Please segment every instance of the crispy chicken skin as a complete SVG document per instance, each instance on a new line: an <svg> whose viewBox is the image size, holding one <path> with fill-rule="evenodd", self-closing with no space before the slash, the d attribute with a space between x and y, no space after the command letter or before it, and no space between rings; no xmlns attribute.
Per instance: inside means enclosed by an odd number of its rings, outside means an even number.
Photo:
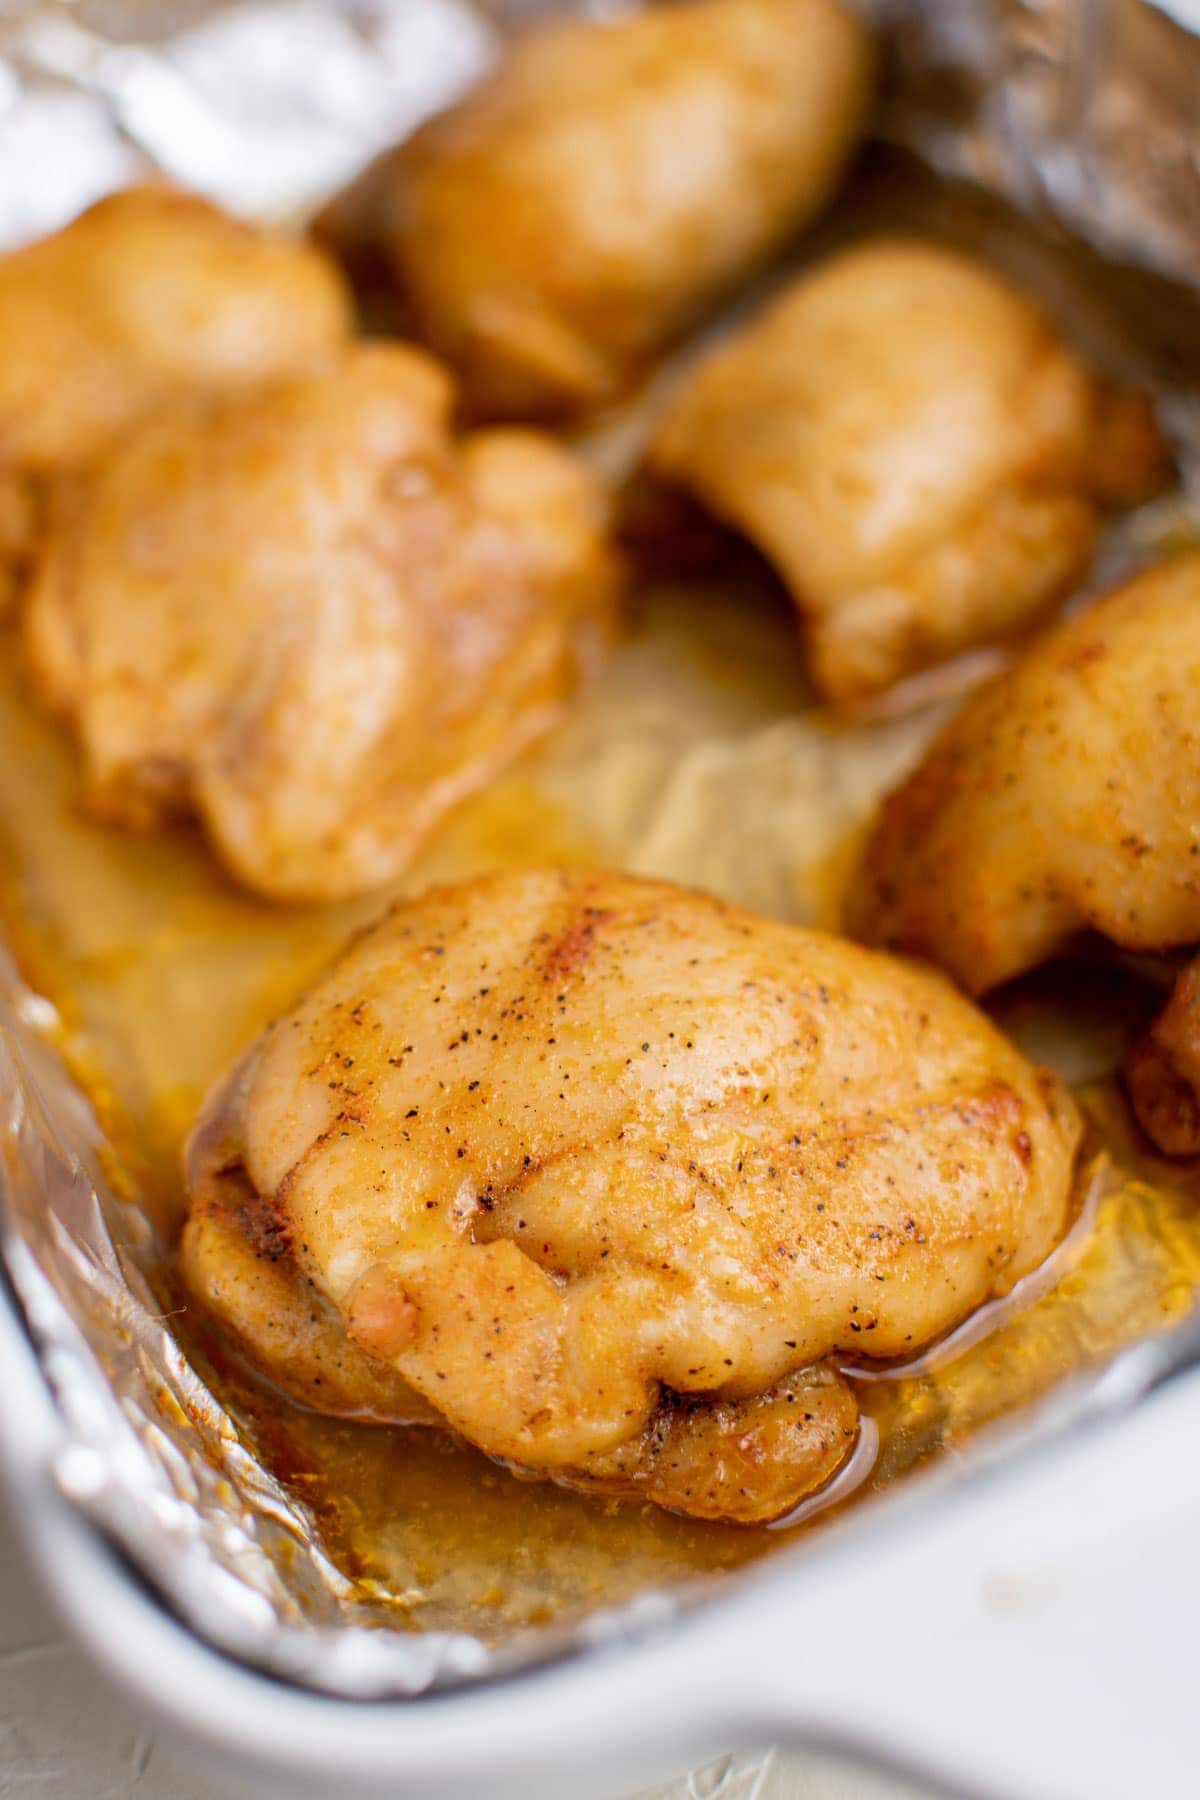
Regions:
<svg viewBox="0 0 1200 1800"><path fill-rule="evenodd" d="M152 826L172 815L197 814L226 865L246 885L276 899L326 898L365 889L397 873L443 813L550 725L613 618L618 586L597 485L566 451L534 431L493 431L455 441L450 434L451 383L423 351L360 345L325 372L234 399L182 405L133 431L57 519L32 591L26 626L34 669L45 698L69 719L81 744L86 802L97 815L130 826Z"/></svg>
<svg viewBox="0 0 1200 1800"><path fill-rule="evenodd" d="M13 598L34 548L49 486L55 478L87 468L125 426L180 393L233 390L305 369L338 348L350 330L350 301L337 268L315 248L241 224L198 197L164 187L131 189L101 201L57 234L0 258L0 600Z"/></svg>
<svg viewBox="0 0 1200 1800"><path fill-rule="evenodd" d="M776 568L797 607L818 691L835 702L855 702L972 645L1012 633L1070 589L1087 568L1103 508L1142 497L1164 481L1169 463L1145 399L1113 388L1079 364L1040 312L997 275L956 251L898 238L846 250L802 276L755 320L696 366L663 416L646 461L651 480L682 490L748 538Z"/></svg>
<svg viewBox="0 0 1200 1800"><path fill-rule="evenodd" d="M356 1356L374 1359L360 1404L380 1417L383 1371L416 1390L448 1426L491 1455L574 1486L643 1496L691 1515L754 1522L781 1516L833 1474L855 1443L857 1408L838 1361L911 1355L1039 1263L1065 1228L1080 1126L1071 1100L938 976L836 939L761 919L693 891L612 875L530 872L487 877L401 905L356 940L291 1013L271 1026L211 1102L189 1150L185 1271L197 1300L216 1309L267 1373L294 1387L294 1358L278 1358L264 1328L256 1254L313 1297L336 1361L336 1319ZM203 1249L214 1206L257 1251Z"/></svg>
<svg viewBox="0 0 1200 1800"><path fill-rule="evenodd" d="M372 249L389 265L414 313L421 335L459 369L469 401L491 416L538 416L593 407L626 389L657 351L819 211L829 197L864 126L875 64L870 36L839 0L690 0L608 20L558 19L520 37L499 69L473 92L379 162L329 211L318 229L354 262Z"/></svg>
<svg viewBox="0 0 1200 1800"><path fill-rule="evenodd" d="M1195 700L1200 673L1200 553L1156 565L1043 634L1011 668L971 695L914 772L886 801L849 900L849 923L856 936L926 956L947 968L968 991L979 993L1063 951L1082 928L1092 927L1126 949L1159 950L1200 940L1200 737Z"/></svg>

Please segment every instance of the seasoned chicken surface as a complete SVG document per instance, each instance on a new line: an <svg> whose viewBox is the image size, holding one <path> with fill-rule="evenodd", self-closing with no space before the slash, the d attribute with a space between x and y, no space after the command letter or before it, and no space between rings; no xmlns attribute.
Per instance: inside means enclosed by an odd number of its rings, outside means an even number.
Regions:
<svg viewBox="0 0 1200 1800"><path fill-rule="evenodd" d="M575 1486L638 1495L694 1515L755 1522L782 1515L834 1473L855 1443L857 1410L841 1361L909 1356L1037 1265L1065 1228L1080 1124L1070 1099L938 976L823 935L777 924L667 884L603 875L530 872L489 877L400 906L356 941L295 1009L267 1031L211 1102L190 1148L185 1271L195 1297L218 1313L265 1372L313 1400L290 1339L280 1355L263 1320L265 1287L286 1276L340 1371L333 1408L408 1418L410 1388L451 1428L491 1455Z"/></svg>
<svg viewBox="0 0 1200 1800"><path fill-rule="evenodd" d="M657 350L813 216L828 199L863 128L874 69L868 31L836 0L689 0L604 20L557 19L529 30L490 79L379 162L328 213L320 229L354 261L372 253L389 265L415 315L420 334L457 367L475 407L497 416L531 416L595 406L626 388Z"/></svg>
<svg viewBox="0 0 1200 1800"><path fill-rule="evenodd" d="M238 1124L245 1077L254 1069L254 1059L235 1069L210 1102L192 1134L188 1167L193 1176L182 1262L189 1289L203 1297L208 1313L247 1361L270 1374L279 1387L313 1409L340 1416L408 1423L436 1423L440 1416L393 1370L359 1348L347 1335L334 1306L299 1274L277 1211L258 1196L244 1173Z"/></svg>
<svg viewBox="0 0 1200 1800"><path fill-rule="evenodd" d="M366 345L347 352L330 370L245 397L181 406L133 431L57 520L31 596L27 628L35 671L46 698L70 720L81 744L86 801L99 816L137 827L194 812L234 875L263 894L293 900L362 890L398 872L439 817L552 723L614 615L617 585L596 484L564 450L535 432L497 431L453 441L449 428L452 388L439 366L419 350Z"/></svg>
<svg viewBox="0 0 1200 1800"><path fill-rule="evenodd" d="M695 368L666 412L650 449L647 470L665 488L681 489L749 539L777 570L797 607L817 689L836 702L856 701L975 644L1011 633L1069 590L1087 568L1104 507L1142 497L1165 479L1167 458L1145 399L1110 387L1069 353L1043 315L1000 277L957 252L916 241L885 240L848 250L803 275L767 310Z"/></svg>
<svg viewBox="0 0 1200 1800"><path fill-rule="evenodd" d="M0 258L0 599L12 598L33 552L49 487L56 478L88 467L126 425L177 395L199 391L231 391L305 369L337 350L351 326L348 296L336 267L314 248L239 223L198 197L165 188L139 188L100 201L59 233Z"/></svg>
<svg viewBox="0 0 1200 1800"><path fill-rule="evenodd" d="M850 899L850 927L870 941L917 952L945 966L968 991L981 992L1063 951L1078 931L1089 926L1130 950L1159 950L1200 940L1200 727L1195 714L1200 667L1200 553L1156 565L1044 634L1013 667L971 695L907 781L887 800Z"/></svg>

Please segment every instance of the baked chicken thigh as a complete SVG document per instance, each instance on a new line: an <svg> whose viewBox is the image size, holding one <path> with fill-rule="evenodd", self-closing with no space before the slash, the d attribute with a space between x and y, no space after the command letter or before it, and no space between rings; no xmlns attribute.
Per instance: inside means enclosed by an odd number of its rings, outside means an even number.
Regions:
<svg viewBox="0 0 1200 1800"><path fill-rule="evenodd" d="M329 210L318 229L354 263L365 257L386 265L412 310L419 334L458 369L469 402L494 417L535 416L593 407L625 389L660 348L815 214L828 199L863 128L874 67L868 30L837 0L689 0L604 20L561 17L519 37L501 66L472 93L377 163Z"/></svg>
<svg viewBox="0 0 1200 1800"><path fill-rule="evenodd" d="M593 480L560 446L533 431L497 431L453 441L448 423L453 389L438 364L416 349L359 346L323 372L237 398L180 405L131 432L55 521L31 596L27 627L35 674L48 701L70 720L82 749L85 798L97 815L134 827L196 813L227 866L247 886L279 899L325 898L365 889L397 873L441 815L549 726L614 617L618 582L605 538L603 501Z"/></svg>
<svg viewBox="0 0 1200 1800"><path fill-rule="evenodd" d="M1194 701L1200 673L1200 555L1191 553L1149 569L1045 633L1012 667L972 694L901 787L887 799L848 903L851 929L869 941L921 954L942 965L971 993L984 991L1058 954L1087 926L1130 950L1157 951L1200 940L1200 734Z"/></svg>
<svg viewBox="0 0 1200 1800"><path fill-rule="evenodd" d="M855 1445L857 1408L842 1362L912 1355L1038 1264L1065 1229L1080 1125L1071 1100L938 976L823 935L777 924L670 885L607 875L532 872L488 877L402 905L355 941L293 1011L267 1030L211 1098L187 1153L191 1211L182 1254L186 1281L265 1373L315 1406L385 1419L436 1419L494 1457L576 1487L645 1498L695 1516L753 1522L779 1517L831 1477Z"/></svg>
<svg viewBox="0 0 1200 1800"><path fill-rule="evenodd" d="M691 371L657 429L646 464L652 482L681 491L750 540L779 573L798 610L816 688L836 703L860 700L968 647L1010 634L1068 591L1087 569L1103 510L1144 497L1165 479L1168 461L1146 400L1113 387L1080 364L1038 310L997 275L959 253L916 241L888 240L850 249L803 275L773 305Z"/></svg>
<svg viewBox="0 0 1200 1800"><path fill-rule="evenodd" d="M87 468L125 426L165 401L189 392L234 390L303 370L336 350L350 331L349 299L337 270L317 249L237 222L197 196L154 187L125 191L103 200L53 236L0 258L0 604L15 596L35 548L54 479Z"/></svg>

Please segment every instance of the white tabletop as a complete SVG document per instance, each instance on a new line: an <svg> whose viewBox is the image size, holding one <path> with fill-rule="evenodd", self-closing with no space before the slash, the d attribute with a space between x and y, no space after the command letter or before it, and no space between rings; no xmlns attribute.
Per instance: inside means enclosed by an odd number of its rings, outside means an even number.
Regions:
<svg viewBox="0 0 1200 1800"><path fill-rule="evenodd" d="M64 1637L23 1566L0 1497L0 1800L249 1800L251 1790L202 1768L179 1748L144 1728ZM713 1765L688 1789L683 1783L653 1790L653 1800L690 1793L698 1800L927 1800L923 1793L819 1759L798 1759L770 1753L730 1758L725 1766Z"/></svg>

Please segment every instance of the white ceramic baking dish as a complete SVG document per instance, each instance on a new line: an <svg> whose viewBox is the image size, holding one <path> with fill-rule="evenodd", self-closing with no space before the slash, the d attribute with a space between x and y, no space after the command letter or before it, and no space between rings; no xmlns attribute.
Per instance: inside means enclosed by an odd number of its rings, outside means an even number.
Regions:
<svg viewBox="0 0 1200 1800"><path fill-rule="evenodd" d="M842 1751L973 1795L1029 1800L1117 1800L1200 1791L1193 1619L1200 1616L1200 1334L1193 1325L1128 1352L1094 1387L1057 1395L1042 1412L783 1551L683 1615L649 1601L614 1640L487 1682L404 1701L340 1700L285 1683L212 1649L181 1623L66 1493L63 1478L76 1451L10 1289L0 1272L0 1471L26 1551L68 1628L141 1711L267 1793L296 1796L610 1795L738 1745L772 1741ZM1166 27L1147 7L1087 0L1064 13L1078 30L1053 36L1057 11L1015 4L926 6L896 5L984 61L988 31L1006 53L974 131L934 135L931 147L953 172L993 177L1023 200L1050 198L1121 252L1132 183L1143 203L1162 199L1161 215L1133 218L1161 249L1200 236L1163 176L1179 117L1188 116L1183 61L1177 105L1137 114L1139 156L1107 163L1104 179L1082 179L1074 163L1110 150L1130 115L1123 80L1079 130L1070 108L1041 103L1052 59L1086 51L1092 75L1107 45L1131 82ZM71 82L98 102L122 157L141 133L149 159L191 179L198 171L177 157L175 86L184 67L204 86L205 60L110 54L81 13L46 7L55 30L38 38L52 95ZM306 30L320 58L336 14L352 16L335 68L359 70L371 5L300 7L300 33L286 6L253 8L251 47L268 89L295 50L300 123L277 105L276 168L314 140ZM25 153L14 188L29 189L28 229L53 222L31 202L69 187L73 203L134 169L96 157L91 135L58 133L59 186ZM270 156L248 154L223 108L228 84L220 60L203 142L221 149L231 203L244 199L248 163L269 173ZM338 81L330 84L326 138L340 156L357 142ZM397 84L410 43L400 25L467 11L447 3L396 7ZM1184 27L1200 24L1200 0L1178 0L1172 10ZM287 183L258 198L269 210L294 197ZM179 8L235 22L238 7Z"/></svg>
<svg viewBox="0 0 1200 1800"><path fill-rule="evenodd" d="M391 1702L337 1701L273 1680L209 1649L177 1621L64 1496L55 1474L64 1430L10 1290L0 1289L0 1464L29 1557L65 1623L106 1675L162 1726L273 1794L419 1796L612 1794L732 1746L770 1741L843 1751L974 1796L1020 1796L1022 1800L1117 1800L1197 1791L1195 1618L1200 1617L1200 1334L1193 1323L1125 1354L1095 1386L1061 1395L1010 1443L996 1438L735 1581L711 1602L657 1630L652 1614L628 1640L454 1693Z"/></svg>

